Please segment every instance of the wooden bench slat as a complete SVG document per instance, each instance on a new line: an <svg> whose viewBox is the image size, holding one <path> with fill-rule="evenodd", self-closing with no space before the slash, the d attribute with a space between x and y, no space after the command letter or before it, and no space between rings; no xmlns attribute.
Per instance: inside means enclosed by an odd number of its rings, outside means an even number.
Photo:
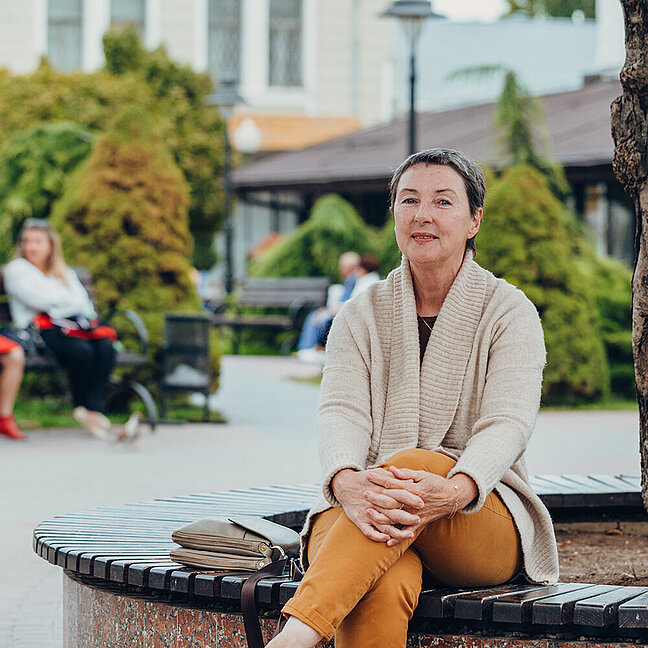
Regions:
<svg viewBox="0 0 648 648"><path fill-rule="evenodd" d="M648 593L644 593L626 602L622 603L618 606L618 624L620 628L648 628Z"/></svg>
<svg viewBox="0 0 648 648"><path fill-rule="evenodd" d="M519 624L531 622L532 608L534 603L541 599L560 594L568 593L573 591L584 590L591 586L588 584L560 583L555 585L545 586L538 589L509 595L498 598L493 602L492 615L492 620L496 622L514 623Z"/></svg>
<svg viewBox="0 0 648 648"><path fill-rule="evenodd" d="M215 582L216 578L215 575L211 574L198 573L194 580L194 584L193 595L212 598L216 597L215 590Z"/></svg>
<svg viewBox="0 0 648 648"><path fill-rule="evenodd" d="M460 596L476 592L483 591L483 588L470 588L466 589L448 588L434 588L436 589L422 591L419 597L419 602L416 611L417 616L437 619L454 617L455 603L456 599Z"/></svg>
<svg viewBox="0 0 648 648"><path fill-rule="evenodd" d="M606 627L617 623L617 610L619 605L636 597L642 594L648 593L648 588L631 586L625 586L625 587L595 596L579 602L575 603L573 622L578 625L594 626L599 627Z"/></svg>
<svg viewBox="0 0 648 648"><path fill-rule="evenodd" d="M622 586L604 585L592 585L587 591L577 591L559 595L548 597L534 603L532 611L532 623L536 624L551 625L564 625L571 624L573 620L573 612L575 604L579 601L615 590Z"/></svg>
<svg viewBox="0 0 648 648"><path fill-rule="evenodd" d="M540 585L530 585L510 584L492 588L484 589L470 593L459 595L455 600L454 616L459 619L480 621L485 620L490 620L492 610L493 602L499 597L505 596L513 592L519 593L527 591L534 591L540 589Z"/></svg>
<svg viewBox="0 0 648 648"><path fill-rule="evenodd" d="M169 586L170 577L173 572L182 568L183 568L183 565L171 561L166 565L161 565L151 568L148 573L148 587L153 589L168 590Z"/></svg>

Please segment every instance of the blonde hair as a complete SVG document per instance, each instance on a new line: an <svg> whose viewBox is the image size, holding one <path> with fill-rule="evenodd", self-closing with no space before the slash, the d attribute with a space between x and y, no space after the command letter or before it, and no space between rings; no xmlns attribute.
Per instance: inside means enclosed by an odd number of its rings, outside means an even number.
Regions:
<svg viewBox="0 0 648 648"><path fill-rule="evenodd" d="M50 225L46 219L30 219L25 220L19 236L15 250L14 258L25 258L23 247L23 238L26 232L30 230L37 230L45 232L49 239L51 247L50 253L46 261L46 266L47 274L55 277L68 284L68 267L64 259L60 235Z"/></svg>

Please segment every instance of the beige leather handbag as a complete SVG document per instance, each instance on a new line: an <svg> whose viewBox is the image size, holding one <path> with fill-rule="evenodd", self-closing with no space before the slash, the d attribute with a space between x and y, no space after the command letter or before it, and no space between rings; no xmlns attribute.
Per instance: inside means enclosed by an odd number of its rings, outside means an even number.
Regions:
<svg viewBox="0 0 648 648"><path fill-rule="evenodd" d="M218 571L256 571L281 558L297 556L299 552L299 534L288 528L257 516L233 515L226 518L200 519L172 533L172 540L182 546L171 551L170 556L172 560L189 566Z"/></svg>

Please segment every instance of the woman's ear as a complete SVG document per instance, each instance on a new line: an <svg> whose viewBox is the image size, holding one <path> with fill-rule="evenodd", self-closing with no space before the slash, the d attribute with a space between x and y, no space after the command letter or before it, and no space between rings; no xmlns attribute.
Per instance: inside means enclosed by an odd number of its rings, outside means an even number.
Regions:
<svg viewBox="0 0 648 648"><path fill-rule="evenodd" d="M472 216L472 224L470 229L468 238L473 238L478 232L481 226L483 215L483 208L479 208Z"/></svg>

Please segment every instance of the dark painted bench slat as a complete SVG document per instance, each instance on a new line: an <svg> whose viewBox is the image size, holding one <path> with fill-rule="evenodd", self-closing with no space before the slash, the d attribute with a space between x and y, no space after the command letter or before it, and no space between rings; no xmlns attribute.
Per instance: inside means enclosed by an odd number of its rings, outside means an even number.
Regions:
<svg viewBox="0 0 648 648"><path fill-rule="evenodd" d="M214 587L216 576L212 574L198 573L194 580L194 586L193 595L212 598L216 596Z"/></svg>
<svg viewBox="0 0 648 648"><path fill-rule="evenodd" d="M609 488L620 492L627 493L629 490L629 486L627 482L618 477L612 475L598 474L592 474L590 478L605 485ZM637 489L639 493L641 489Z"/></svg>
<svg viewBox="0 0 648 648"><path fill-rule="evenodd" d="M150 556L147 558L123 558L119 560L114 560L110 562L110 566L109 577L111 581L122 583L128 583L128 571L131 567L136 565L140 566L144 565L152 567L158 565L169 556L158 557L160 556Z"/></svg>
<svg viewBox="0 0 648 648"><path fill-rule="evenodd" d="M587 584L565 584L561 583L555 585L547 586L537 589L520 593L516 593L498 598L493 602L492 611L492 620L496 622L512 623L519 624L531 622L532 610L533 604L539 600L551 596L568 593L574 591L580 591L581 595L591 585Z"/></svg>
<svg viewBox="0 0 648 648"><path fill-rule="evenodd" d="M97 578L110 580L112 572L112 564L118 560L129 559L136 563L138 558L150 562L156 560L164 560L168 558L168 552L159 553L152 552L148 554L142 553L135 555L131 554L125 557L122 553L111 556L99 556L95 558L92 564L92 575Z"/></svg>
<svg viewBox="0 0 648 648"><path fill-rule="evenodd" d="M148 587L149 570L157 566L161 566L159 562L156 562L151 565L143 564L134 564L129 566L127 574L127 583L141 587ZM172 569L176 569L180 566L169 560L165 565L173 566Z"/></svg>
<svg viewBox="0 0 648 648"><path fill-rule="evenodd" d="M648 628L648 592L632 599L619 605L618 608L618 624L620 628Z"/></svg>
<svg viewBox="0 0 648 648"><path fill-rule="evenodd" d="M613 625L617 623L617 610L619 605L648 592L648 588L640 587L627 586L619 589L577 602L574 609L574 624L581 625L603 627Z"/></svg>
<svg viewBox="0 0 648 648"><path fill-rule="evenodd" d="M148 576L148 587L153 589L168 590L171 574L177 570L182 569L184 565L170 561L168 565L160 565L156 567L152 567L149 571Z"/></svg>
<svg viewBox="0 0 648 648"><path fill-rule="evenodd" d="M573 620L573 612L575 604L580 600L584 598L591 597L610 592L620 588L620 586L606 585L594 585L582 594L578 591L558 595L549 597L536 602L533 606L532 613L532 624L557 625L564 625L571 624Z"/></svg>
<svg viewBox="0 0 648 648"><path fill-rule="evenodd" d="M419 597L419 601L416 612L418 616L437 619L454 617L455 606L455 602L458 597L469 594L473 592L481 592L484 588L473 588L456 590L456 588L439 588L435 589L422 591Z"/></svg>
<svg viewBox="0 0 648 648"><path fill-rule="evenodd" d="M490 620L493 603L498 597L505 596L513 592L520 593L526 591L533 591L539 589L539 585L530 585L510 584L492 588L484 589L471 593L459 595L455 600L454 616L459 619L480 621L485 620Z"/></svg>

